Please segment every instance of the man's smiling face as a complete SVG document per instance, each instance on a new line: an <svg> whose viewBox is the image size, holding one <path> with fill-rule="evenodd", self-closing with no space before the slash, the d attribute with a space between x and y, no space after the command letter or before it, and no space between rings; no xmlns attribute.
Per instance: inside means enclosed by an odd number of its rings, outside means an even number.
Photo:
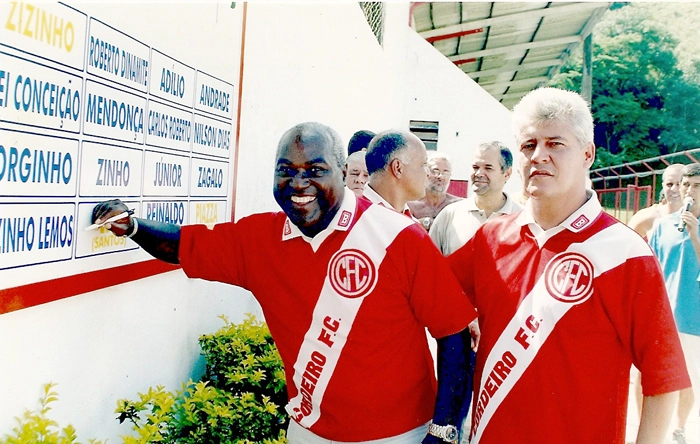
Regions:
<svg viewBox="0 0 700 444"><path fill-rule="evenodd" d="M504 186L511 174L511 168L504 170L501 166L501 155L499 150L495 149L478 149L475 153L473 159L471 179L471 184L473 192L477 195L487 195L493 192L501 193Z"/></svg>
<svg viewBox="0 0 700 444"><path fill-rule="evenodd" d="M329 225L341 204L344 191L342 170L332 152L330 138L319 135L303 139L291 133L287 139L280 142L275 171L275 184L273 192L276 201L292 222L307 236L313 237Z"/></svg>

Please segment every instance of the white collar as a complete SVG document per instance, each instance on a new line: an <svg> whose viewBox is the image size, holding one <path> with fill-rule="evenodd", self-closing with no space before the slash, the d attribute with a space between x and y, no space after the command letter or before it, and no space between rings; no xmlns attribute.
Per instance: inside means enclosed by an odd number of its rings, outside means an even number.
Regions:
<svg viewBox="0 0 700 444"><path fill-rule="evenodd" d="M343 198L340 207L332 220L328 226L312 238L303 234L299 228L291 222L288 216L283 226L282 240L285 241L299 237L310 243L315 252L323 241L336 230L341 231L347 231L355 217L356 209L356 196L350 189L344 188Z"/></svg>
<svg viewBox="0 0 700 444"><path fill-rule="evenodd" d="M585 203L558 225L547 230L543 230L535 221L532 213L530 200L527 202L523 210L517 217L515 222L520 226L528 225L530 230L537 240L540 247L550 238L564 230L568 230L574 233L578 233L591 225L603 210L597 198L597 194L590 190L586 190L587 199Z"/></svg>
<svg viewBox="0 0 700 444"><path fill-rule="evenodd" d="M413 218L412 214L409 208L407 202L404 206L403 210L401 212L395 208L385 199L379 194L369 185L364 188L363 196L375 204L379 204L394 211L402 213L408 215Z"/></svg>
<svg viewBox="0 0 700 444"><path fill-rule="evenodd" d="M506 200L503 206L498 210L492 213L499 215L504 215L512 213L519 209L519 207L515 207L514 201L512 199L507 193L503 192L504 197L505 196ZM475 211L477 212L482 211L476 204L476 195L472 194L469 198L466 199L466 206L468 211Z"/></svg>

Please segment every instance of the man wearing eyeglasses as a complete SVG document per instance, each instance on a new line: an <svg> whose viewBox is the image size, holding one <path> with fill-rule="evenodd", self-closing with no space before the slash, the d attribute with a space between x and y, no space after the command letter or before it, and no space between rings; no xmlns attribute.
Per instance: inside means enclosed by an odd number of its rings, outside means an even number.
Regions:
<svg viewBox="0 0 700 444"><path fill-rule="evenodd" d="M409 202L408 205L414 217L418 219L426 230L429 230L438 213L449 204L462 200L460 197L447 193L452 172L452 166L450 161L446 154L437 152L430 152L428 158L428 180L426 185L425 196L418 200Z"/></svg>

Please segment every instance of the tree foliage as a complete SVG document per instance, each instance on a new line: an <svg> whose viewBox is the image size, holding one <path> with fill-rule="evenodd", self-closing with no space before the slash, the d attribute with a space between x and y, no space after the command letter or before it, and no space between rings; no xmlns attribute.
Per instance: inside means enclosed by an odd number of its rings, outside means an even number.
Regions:
<svg viewBox="0 0 700 444"><path fill-rule="evenodd" d="M686 72L682 69L676 52L679 40L670 29L673 25L667 13L667 23L659 21L653 8L633 3L614 5L596 27L593 34L592 109L595 120L595 141L598 151L595 167L607 166L675 152L700 146L697 111L700 107L700 85L695 81L700 78L694 56L686 57ZM582 56L580 51L572 56L552 80L549 85L580 91L582 76ZM666 4L656 3L656 8L665 8Z"/></svg>

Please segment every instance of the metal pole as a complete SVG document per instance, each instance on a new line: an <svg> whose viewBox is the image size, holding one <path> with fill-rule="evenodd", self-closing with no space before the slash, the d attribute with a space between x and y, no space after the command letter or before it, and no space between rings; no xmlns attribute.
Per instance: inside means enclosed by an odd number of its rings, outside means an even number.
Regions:
<svg viewBox="0 0 700 444"><path fill-rule="evenodd" d="M592 97L592 32L584 39L583 50L583 58L581 96L591 105Z"/></svg>

